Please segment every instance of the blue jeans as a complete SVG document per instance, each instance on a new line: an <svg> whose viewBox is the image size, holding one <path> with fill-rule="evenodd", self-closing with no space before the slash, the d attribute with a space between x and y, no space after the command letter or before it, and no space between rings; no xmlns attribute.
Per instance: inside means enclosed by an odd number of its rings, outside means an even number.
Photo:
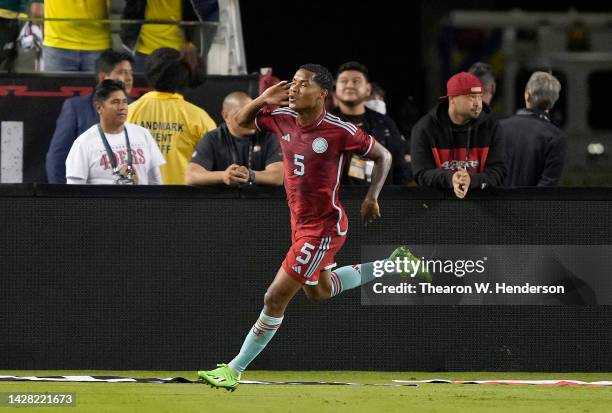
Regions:
<svg viewBox="0 0 612 413"><path fill-rule="evenodd" d="M70 71L95 72L95 61L99 58L103 51L90 51L63 49L45 46L44 45L43 50L44 72Z"/></svg>

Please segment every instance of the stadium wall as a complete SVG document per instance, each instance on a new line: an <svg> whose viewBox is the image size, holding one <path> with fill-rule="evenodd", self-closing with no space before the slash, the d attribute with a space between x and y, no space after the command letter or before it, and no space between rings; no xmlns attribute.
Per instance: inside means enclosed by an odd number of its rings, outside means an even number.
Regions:
<svg viewBox="0 0 612 413"><path fill-rule="evenodd" d="M186 187L109 187L20 184L0 187L0 369L37 369L197 370L232 358L261 309L263 295L282 260L290 241L289 218L283 190L232 190ZM323 369L430 371L612 371L612 310L611 306L560 305L538 306L361 306L359 290L352 290L324 303L309 303L301 293L295 298L275 339L253 364L252 369L306 370ZM607 245L612 231L612 190L587 189L523 190L475 194L461 202L441 193L417 189L386 188L381 197L382 219L366 229L358 221L358 210L364 191L349 187L342 195L351 223L348 241L337 259L340 265L359 263L362 245L405 243L424 244Z"/></svg>

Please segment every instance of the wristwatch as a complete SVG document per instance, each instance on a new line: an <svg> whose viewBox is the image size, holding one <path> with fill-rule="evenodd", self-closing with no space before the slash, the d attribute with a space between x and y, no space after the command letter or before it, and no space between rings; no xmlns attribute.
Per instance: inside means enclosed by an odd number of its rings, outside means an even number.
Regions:
<svg viewBox="0 0 612 413"><path fill-rule="evenodd" d="M254 184L255 182L255 173L254 171L249 169L249 181L248 179L249 184Z"/></svg>

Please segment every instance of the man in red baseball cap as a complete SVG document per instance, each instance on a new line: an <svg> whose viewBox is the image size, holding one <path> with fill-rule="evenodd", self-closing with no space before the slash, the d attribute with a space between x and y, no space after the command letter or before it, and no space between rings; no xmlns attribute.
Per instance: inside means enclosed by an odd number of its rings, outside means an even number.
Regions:
<svg viewBox="0 0 612 413"><path fill-rule="evenodd" d="M448 98L449 106L448 114L452 122L459 125L463 125L473 119L477 119L482 110L482 98L484 90L480 80L473 74L466 72L461 72L451 77L447 83L447 95L442 98Z"/></svg>
<svg viewBox="0 0 612 413"><path fill-rule="evenodd" d="M411 144L412 166L415 179L419 185L444 189L452 189L458 198L464 198L471 189L484 189L490 186L501 186L506 172L499 143L497 122L482 110L482 98L483 88L479 79L471 73L461 72L451 77L447 83L447 93L436 106L416 123L411 134Z"/></svg>

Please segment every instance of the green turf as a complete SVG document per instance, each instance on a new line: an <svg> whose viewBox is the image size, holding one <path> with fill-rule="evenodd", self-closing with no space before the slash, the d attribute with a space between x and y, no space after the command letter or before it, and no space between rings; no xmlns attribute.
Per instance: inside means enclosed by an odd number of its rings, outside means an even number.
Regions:
<svg viewBox="0 0 612 413"><path fill-rule="evenodd" d="M534 412L612 412L612 388L570 387L504 386L426 384L413 387L276 386L242 385L233 393L222 390L214 390L201 384L72 383L0 382L0 392L75 392L77 400L77 408L52 408L52 412L253 412L279 413L284 412L346 412L350 413L373 412L509 412L513 413ZM361 383L391 383L392 379L421 380L436 378L462 380L491 379L568 379L588 381L611 380L612 374L598 373L502 373L480 372L458 373L386 372L294 372L248 371L242 378L248 380L293 381L347 381ZM113 375L129 377L169 377L180 376L195 380L195 372L123 371L0 371L0 375ZM0 408L0 412L16 410L13 408ZM50 411L46 408L37 408L35 412Z"/></svg>

